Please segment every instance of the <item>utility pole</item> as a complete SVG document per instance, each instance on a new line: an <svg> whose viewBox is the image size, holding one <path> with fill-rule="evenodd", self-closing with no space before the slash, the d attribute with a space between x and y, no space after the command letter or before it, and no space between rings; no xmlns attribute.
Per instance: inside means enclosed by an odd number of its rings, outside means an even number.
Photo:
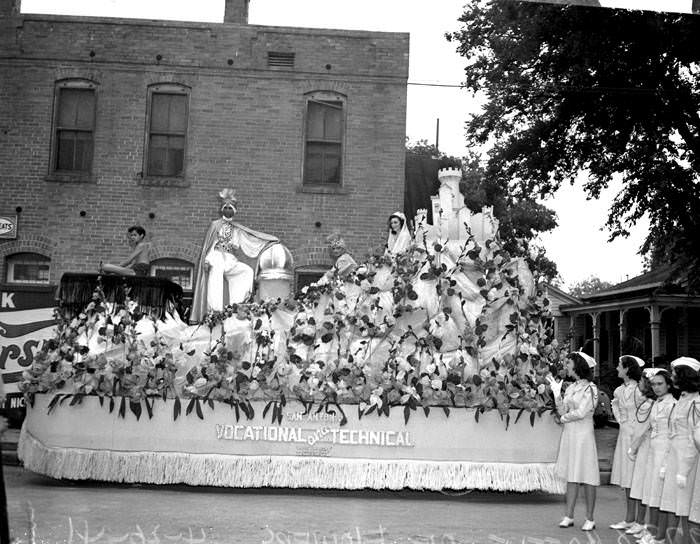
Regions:
<svg viewBox="0 0 700 544"><path fill-rule="evenodd" d="M436 137L435 141L436 141L435 145L436 151L438 154L439 156L439 128L440 122L439 118L437 118L436 123Z"/></svg>

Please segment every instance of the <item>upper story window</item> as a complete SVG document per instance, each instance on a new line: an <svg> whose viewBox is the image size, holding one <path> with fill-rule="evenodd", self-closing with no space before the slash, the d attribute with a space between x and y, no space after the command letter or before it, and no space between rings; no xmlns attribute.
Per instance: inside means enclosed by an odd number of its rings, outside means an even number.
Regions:
<svg viewBox="0 0 700 544"><path fill-rule="evenodd" d="M325 92L316 92L307 95L306 106L305 133L305 148L303 172L303 184L308 185L340 185L342 181L342 172L345 114L345 100L343 96L337 93Z"/></svg>
<svg viewBox="0 0 700 544"><path fill-rule="evenodd" d="M152 261L151 266L151 275L155 277L164 278L180 285L184 291L188 291L193 289L193 272L194 268L192 264L184 260L172 258L163 258Z"/></svg>
<svg viewBox="0 0 700 544"><path fill-rule="evenodd" d="M16 253L6 257L5 267L6 273L6 283L35 284L48 284L50 280L50 258L34 253Z"/></svg>
<svg viewBox="0 0 700 544"><path fill-rule="evenodd" d="M145 170L147 176L157 176L180 177L184 176L188 117L188 89L184 86L172 84L154 85L149 88L149 99L146 162Z"/></svg>
<svg viewBox="0 0 700 544"><path fill-rule="evenodd" d="M60 81L56 87L56 91L52 156L52 171L58 173L76 173L85 174L91 171L93 158L96 104L96 86L93 82L78 80Z"/></svg>

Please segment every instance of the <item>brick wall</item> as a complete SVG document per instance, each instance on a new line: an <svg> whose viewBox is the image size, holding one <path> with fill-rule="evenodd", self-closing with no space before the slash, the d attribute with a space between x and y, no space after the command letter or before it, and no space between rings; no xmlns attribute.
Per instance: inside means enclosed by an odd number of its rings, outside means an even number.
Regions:
<svg viewBox="0 0 700 544"><path fill-rule="evenodd" d="M316 264L328 258L320 250L328 233L341 229L353 253L359 257L370 247L385 242L386 216L403 205L404 155L408 34L299 29L228 24L164 22L29 15L0 17L0 214L13 212L21 206L18 240L0 242L0 257L19 250L38 251L52 257L52 280L65 271L94 271L100 261L117 261L127 254L125 229L134 222L145 226L157 257L188 258L200 246L210 221L218 216L220 188L235 186L240 204L238 220L252 228L279 236L292 252L297 266ZM69 78L87 79L97 84L97 105L93 167L90 182L52 181L49 175L53 107L56 81ZM148 86L168 81L190 87L186 176L181 186L152 186L142 180ZM339 92L347 98L343 188L337 193L304 192L301 185L305 93L321 90ZM295 66L291 69L267 68L267 51L295 52Z"/></svg>

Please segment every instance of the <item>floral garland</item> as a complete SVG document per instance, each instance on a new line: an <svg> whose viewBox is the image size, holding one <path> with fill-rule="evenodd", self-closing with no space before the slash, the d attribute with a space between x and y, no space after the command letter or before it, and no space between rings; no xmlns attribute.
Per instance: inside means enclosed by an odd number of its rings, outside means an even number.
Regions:
<svg viewBox="0 0 700 544"><path fill-rule="evenodd" d="M24 372L21 389L32 403L34 394L56 392L49 409L62 402L79 403L85 395L96 395L113 410L119 400L119 415L125 417L126 404L139 419L142 402L150 418L155 400L173 401L173 418L180 416L183 401L189 402L185 411L203 419L202 405L215 409L216 402L229 404L239 419L241 412L250 420L255 414L251 401L266 401L263 417L271 410L271 420L280 422L287 399L298 399L309 410L339 411L344 425L347 405L357 405L359 418L374 413L388 416L392 407L402 409L405 421L420 407L427 416L433 406L447 413L456 408L473 408L476 420L485 410L497 410L508 426L513 408L518 410L516 421L527 411L531 422L553 407L546 376L560 367L561 353L554 336L548 301L540 290L526 300L514 262L496 240L486 240L482 248L470 235L457 259L445 259L446 248L438 242L429 250L426 240L397 256L376 253L359 266L349 282L330 277L306 288L299 298L232 305L206 316L202 325L221 334L208 352L199 355L187 372L174 360L188 360L197 354L181 345L172 347L159 333L156 319L151 318L155 334L146 343L135 330L140 319L150 319L137 313L132 300L110 308L98 286L91 302L76 318L59 308L56 313L58 324L55 338L45 343L31 367ZM457 285L461 273L474 277L484 304L471 327L465 309L466 300ZM516 339L514 352L486 361L478 361L480 351L499 333ZM222 324L230 318L247 324L252 340L252 350L229 344ZM431 315L418 304L417 280L434 288L438 311ZM92 352L87 346L93 338L100 345L124 348L118 357ZM281 312L294 317L285 336L273 322ZM508 308L508 319L504 329L494 330L493 312L503 313ZM383 359L372 359L372 345L385 344ZM401 326L405 316L419 317L426 314L417 326ZM449 358L444 348L451 346Z"/></svg>

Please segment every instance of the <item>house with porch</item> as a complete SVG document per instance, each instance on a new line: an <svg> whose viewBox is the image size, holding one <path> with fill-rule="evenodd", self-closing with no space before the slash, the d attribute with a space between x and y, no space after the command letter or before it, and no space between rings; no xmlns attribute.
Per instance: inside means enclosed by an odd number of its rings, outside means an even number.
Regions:
<svg viewBox="0 0 700 544"><path fill-rule="evenodd" d="M672 265L666 265L640 275L609 288L579 298L573 297L549 285L548 291L556 324L557 337L560 341L568 341L572 350L581 350L592 355L599 362L598 373L608 373L616 367L619 355L626 354L636 355L655 366L664 366L677 357L685 355L700 359L700 296L689 291L686 278L681 274L675 274Z"/></svg>

